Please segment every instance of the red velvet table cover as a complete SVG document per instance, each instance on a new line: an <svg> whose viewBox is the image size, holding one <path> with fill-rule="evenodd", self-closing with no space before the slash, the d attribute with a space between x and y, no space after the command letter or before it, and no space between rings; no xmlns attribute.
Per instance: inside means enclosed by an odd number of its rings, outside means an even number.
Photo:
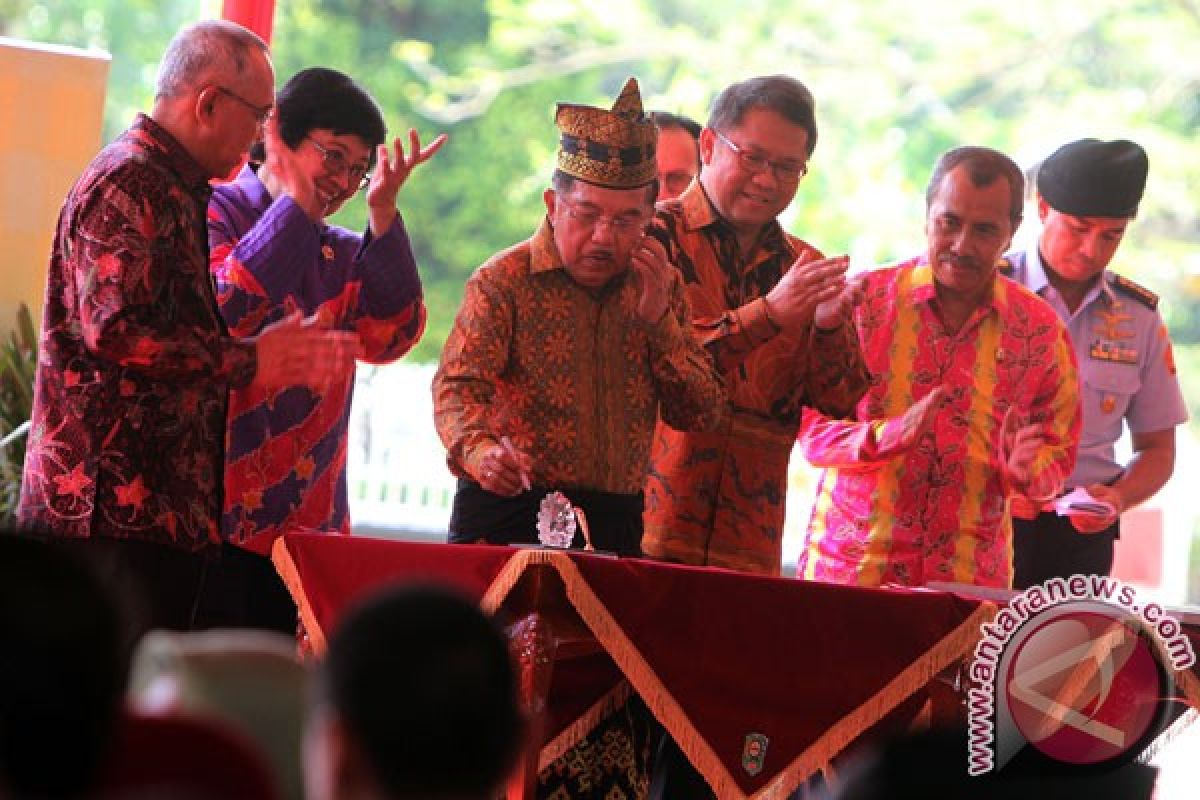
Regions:
<svg viewBox="0 0 1200 800"><path fill-rule="evenodd" d="M528 568L551 567L563 582L569 603L595 637L614 666L608 675L590 659L556 664L549 704L555 720L547 740L563 748L562 731L589 708L612 701L612 679L624 676L721 798L783 798L947 666L969 656L983 623L996 612L991 604L946 593L921 590L864 589L564 551L484 546L428 544L314 534L289 534L277 543L273 559L297 602L317 654L341 612L362 595L395 581L434 580L453 585L495 613ZM767 737L761 771L752 775L742 764L749 735Z"/></svg>

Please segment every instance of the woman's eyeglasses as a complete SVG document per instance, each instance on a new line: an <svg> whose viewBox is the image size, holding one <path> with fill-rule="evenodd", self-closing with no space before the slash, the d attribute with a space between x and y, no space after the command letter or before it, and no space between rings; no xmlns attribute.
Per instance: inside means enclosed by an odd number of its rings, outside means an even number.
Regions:
<svg viewBox="0 0 1200 800"><path fill-rule="evenodd" d="M324 168L337 175L346 174L352 185L357 185L357 190L361 191L369 185L371 175L366 164L350 164L342 152L322 145L310 136L305 138L316 148L321 155Z"/></svg>

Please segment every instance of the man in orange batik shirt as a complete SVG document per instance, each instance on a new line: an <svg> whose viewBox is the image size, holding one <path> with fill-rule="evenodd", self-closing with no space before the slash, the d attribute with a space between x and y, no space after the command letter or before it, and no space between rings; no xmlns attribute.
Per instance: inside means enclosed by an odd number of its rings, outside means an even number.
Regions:
<svg viewBox="0 0 1200 800"><path fill-rule="evenodd" d="M460 478L450 521L450 542L536 543L539 503L549 490L560 491L585 512L595 547L625 555L641 555L643 484L652 433L658 416L682 428L712 427L723 414L725 394L707 353L693 341L682 283L658 242L645 234L656 194L655 125L644 116L636 82L631 78L612 110L561 104L555 120L562 132L556 170L544 197L548 214L532 238L491 258L472 275L433 384L435 423L448 452L449 467Z"/></svg>
<svg viewBox="0 0 1200 800"><path fill-rule="evenodd" d="M714 101L709 120L700 137L701 174L677 200L660 204L652 232L666 244L670 259L682 274L697 334L726 380L730 410L715 432L685 432L661 421L655 435L647 484L644 549L650 556L691 564L719 566L767 574L780 573L788 464L805 405L834 416L849 414L868 384L857 339L846 317L853 295L845 285L846 257L827 259L809 244L784 232L776 218L790 204L805 173L817 139L813 99L806 87L791 77L780 75L753 78L726 88Z"/></svg>

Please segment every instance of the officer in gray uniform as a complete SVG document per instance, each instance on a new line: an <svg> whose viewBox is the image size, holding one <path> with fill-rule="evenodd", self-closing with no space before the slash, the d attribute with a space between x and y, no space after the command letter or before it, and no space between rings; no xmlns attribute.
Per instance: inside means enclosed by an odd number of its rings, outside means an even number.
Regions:
<svg viewBox="0 0 1200 800"><path fill-rule="evenodd" d="M1065 517L1017 498L1014 502L1014 587L1024 589L1053 577L1078 573L1106 575L1111 570L1120 514L1152 497L1168 481L1175 463L1175 428L1189 416L1177 378L1169 336L1157 308L1157 295L1107 268L1137 210L1145 185L1149 162L1143 149L1134 142L1084 139L1064 145L1043 162L1037 177L1037 207L1043 227L1035 246L1008 255L1009 275L1044 298L1067 324L1078 360L1084 426L1076 468L1068 480L1068 488L1085 487L1093 497L1112 505L1112 512L1073 512ZM1114 447L1125 423L1131 432L1133 456L1124 466L1115 460Z"/></svg>

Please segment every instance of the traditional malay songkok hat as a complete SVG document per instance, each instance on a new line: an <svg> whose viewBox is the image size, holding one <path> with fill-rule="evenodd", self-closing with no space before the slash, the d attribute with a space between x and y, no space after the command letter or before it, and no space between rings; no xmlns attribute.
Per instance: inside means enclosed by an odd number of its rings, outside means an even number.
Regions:
<svg viewBox="0 0 1200 800"><path fill-rule="evenodd" d="M656 178L656 153L657 127L645 116L637 80L630 77L610 110L580 105L558 104L555 122L561 133L557 164L559 170L578 179L607 188L626 189L645 186Z"/></svg>
<svg viewBox="0 0 1200 800"><path fill-rule="evenodd" d="M1148 171L1148 160L1145 151L1136 143L1124 140L1104 141L1089 138L1072 142L1062 146L1044 161L1038 172L1037 185L1039 194L1054 210L1075 216L1089 217L1127 218L1135 216L1144 190Z"/></svg>

